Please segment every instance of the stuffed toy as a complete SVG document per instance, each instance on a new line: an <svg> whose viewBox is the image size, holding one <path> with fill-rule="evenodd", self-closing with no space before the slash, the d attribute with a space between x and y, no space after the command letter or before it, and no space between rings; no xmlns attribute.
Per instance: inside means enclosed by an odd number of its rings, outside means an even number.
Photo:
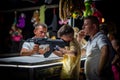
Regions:
<svg viewBox="0 0 120 80"><path fill-rule="evenodd" d="M96 8L95 3L92 3L92 7L91 5L93 12L92 16L93 15L96 16L101 24L102 22L102 17L103 17L101 12Z"/></svg>
<svg viewBox="0 0 120 80"><path fill-rule="evenodd" d="M45 12L47 8L46 9L46 5L42 5L40 8L40 14L39 18L41 23L45 23Z"/></svg>
<svg viewBox="0 0 120 80"><path fill-rule="evenodd" d="M16 10L15 12L15 16L13 24L9 32L10 36L11 36L11 40L15 42L18 42L22 40L23 38L22 34L22 30L16 26L17 24L16 25L17 21Z"/></svg>
<svg viewBox="0 0 120 80"><path fill-rule="evenodd" d="M96 3L94 3L90 0L85 0L84 4L85 4L84 17L91 15L96 16L99 20L100 23L102 23L102 15L100 11L96 9L95 4Z"/></svg>
<svg viewBox="0 0 120 80"><path fill-rule="evenodd" d="M9 33L11 36L11 40L17 42L21 41L23 38L22 33L21 35L22 31L20 28L16 27L16 24L13 24Z"/></svg>
<svg viewBox="0 0 120 80"><path fill-rule="evenodd" d="M84 4L85 6L85 10L83 12L83 16L85 17L93 14L91 7L92 3L92 0L85 0Z"/></svg>
<svg viewBox="0 0 120 80"><path fill-rule="evenodd" d="M24 28L25 26L25 14L23 13L21 13L21 16L20 14L17 26L19 28Z"/></svg>
<svg viewBox="0 0 120 80"><path fill-rule="evenodd" d="M34 26L38 23L40 22L39 15L39 11L37 10L35 11L34 11L31 21L33 23L33 27Z"/></svg>
<svg viewBox="0 0 120 80"><path fill-rule="evenodd" d="M82 19L83 13L83 12L79 10L75 10L72 14L73 19L78 19L78 18Z"/></svg>

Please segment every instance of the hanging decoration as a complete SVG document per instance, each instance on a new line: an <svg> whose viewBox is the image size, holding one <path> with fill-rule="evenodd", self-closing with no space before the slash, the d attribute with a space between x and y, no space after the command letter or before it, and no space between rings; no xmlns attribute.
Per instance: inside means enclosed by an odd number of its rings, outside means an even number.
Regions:
<svg viewBox="0 0 120 80"><path fill-rule="evenodd" d="M79 19L77 18L82 19L83 17L83 10L85 9L84 0L75 0L77 1L72 0L73 6L73 8L71 13L72 15L70 16L74 19Z"/></svg>
<svg viewBox="0 0 120 80"><path fill-rule="evenodd" d="M52 23L48 26L49 32L49 37L52 39L56 39L57 35L56 33L57 31L57 20L56 9L54 7L53 12L53 18Z"/></svg>
<svg viewBox="0 0 120 80"><path fill-rule="evenodd" d="M60 19L64 21L68 18L70 17L71 10L72 8L72 4L71 0L60 0L59 5L59 13L60 11L59 15Z"/></svg>
<svg viewBox="0 0 120 80"><path fill-rule="evenodd" d="M99 20L100 23L102 23L102 17L103 19L102 14L96 7L95 4L96 3L91 1L93 0L85 0L84 4L85 6L85 10L83 11L84 15L83 16L85 17L91 15L92 15L96 16Z"/></svg>
<svg viewBox="0 0 120 80"><path fill-rule="evenodd" d="M23 38L22 33L21 35L22 31L22 30L16 27L15 24L13 24L11 29L9 33L10 33L12 41L18 42L22 40Z"/></svg>
<svg viewBox="0 0 120 80"><path fill-rule="evenodd" d="M73 12L72 17L75 19L79 18L82 19L83 13L82 11L76 10L77 11Z"/></svg>
<svg viewBox="0 0 120 80"><path fill-rule="evenodd" d="M60 20L59 23L60 25L65 24L67 24L69 21L69 19L65 20Z"/></svg>
<svg viewBox="0 0 120 80"><path fill-rule="evenodd" d="M79 17L77 16L82 17L83 13L82 12L83 7L84 9L84 4L82 3L85 3L81 0L75 0L77 1L71 0L60 0L59 3L59 17L60 19L59 24L67 24L69 20L68 19L72 18L70 17L74 18L78 18Z"/></svg>
<svg viewBox="0 0 120 80"><path fill-rule="evenodd" d="M9 33L11 36L11 40L15 42L18 42L22 40L23 38L22 34L22 30L15 25L17 25L17 21L16 10L15 12L15 16L14 21L12 25L11 30L10 29Z"/></svg>
<svg viewBox="0 0 120 80"><path fill-rule="evenodd" d="M92 0L85 0L84 3L85 6L85 10L83 12L83 16L85 17L93 14L93 12L91 8L92 2Z"/></svg>
<svg viewBox="0 0 120 80"><path fill-rule="evenodd" d="M72 5L72 4L71 0L60 0L59 5L59 17L60 19L59 24L67 24L68 23L68 19L70 16Z"/></svg>
<svg viewBox="0 0 120 80"><path fill-rule="evenodd" d="M44 5L43 4L40 8L40 14L39 18L41 23L45 23L45 16L46 6Z"/></svg>
<svg viewBox="0 0 120 80"><path fill-rule="evenodd" d="M21 16L20 14L17 26L19 28L24 28L25 26L25 18L26 18L24 13L21 13Z"/></svg>
<svg viewBox="0 0 120 80"><path fill-rule="evenodd" d="M96 16L101 24L103 22L102 19L103 17L101 12L96 8L95 3L92 3L92 7L91 5L93 13L92 15Z"/></svg>
<svg viewBox="0 0 120 80"><path fill-rule="evenodd" d="M34 26L38 23L40 22L39 15L40 15L38 10L35 10L33 13L33 15L31 21L33 23L33 27Z"/></svg>
<svg viewBox="0 0 120 80"><path fill-rule="evenodd" d="M55 7L53 10L53 18L52 23L47 27L52 28L52 31L57 31L57 16L55 11Z"/></svg>
<svg viewBox="0 0 120 80"><path fill-rule="evenodd" d="M17 12L15 10L14 15L15 13L13 25L16 25L17 23Z"/></svg>

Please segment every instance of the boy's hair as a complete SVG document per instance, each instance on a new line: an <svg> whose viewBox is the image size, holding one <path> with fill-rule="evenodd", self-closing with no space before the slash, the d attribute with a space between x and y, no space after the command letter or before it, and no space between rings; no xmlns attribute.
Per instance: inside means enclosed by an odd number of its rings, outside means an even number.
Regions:
<svg viewBox="0 0 120 80"><path fill-rule="evenodd" d="M73 26L71 26L67 24L63 25L58 31L58 38L59 38L64 35L66 35L73 34L74 36L74 31L72 27Z"/></svg>

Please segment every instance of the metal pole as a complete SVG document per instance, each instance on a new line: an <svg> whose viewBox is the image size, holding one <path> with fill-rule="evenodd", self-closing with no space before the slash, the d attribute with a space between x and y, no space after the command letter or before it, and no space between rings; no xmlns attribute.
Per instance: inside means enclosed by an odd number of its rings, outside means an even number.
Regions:
<svg viewBox="0 0 120 80"><path fill-rule="evenodd" d="M31 7L27 8L15 9L10 10L0 11L1 12L12 12L17 11L18 12L25 11L29 11L33 10L40 9L41 6L36 6L38 7ZM48 8L57 8L58 7L57 3L56 5L45 5L47 9Z"/></svg>

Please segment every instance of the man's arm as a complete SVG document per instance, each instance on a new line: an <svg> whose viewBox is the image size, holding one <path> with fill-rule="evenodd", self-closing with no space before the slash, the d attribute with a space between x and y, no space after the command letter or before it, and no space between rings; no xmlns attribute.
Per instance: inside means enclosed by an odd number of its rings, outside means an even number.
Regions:
<svg viewBox="0 0 120 80"><path fill-rule="evenodd" d="M37 44L35 44L32 50L29 50L25 48L22 48L20 52L20 55L25 56L29 56L36 53L42 54L42 55L48 51L49 51L49 47L44 48L46 49L39 48L39 45Z"/></svg>
<svg viewBox="0 0 120 80"><path fill-rule="evenodd" d="M101 50L100 59L98 67L98 73L100 77L104 68L105 64L107 64L107 62L109 59L109 47L110 46L106 45L102 47Z"/></svg>
<svg viewBox="0 0 120 80"><path fill-rule="evenodd" d="M27 50L29 49L22 48L20 52L20 55L23 56L29 56L33 54L32 50Z"/></svg>
<svg viewBox="0 0 120 80"><path fill-rule="evenodd" d="M35 44L32 50L29 50L25 48L22 48L20 52L20 55L25 56L29 56L35 53L38 53L39 51L39 45L37 44Z"/></svg>
<svg viewBox="0 0 120 80"><path fill-rule="evenodd" d="M54 54L60 57L63 57L63 53L60 51L54 50L56 51L53 51Z"/></svg>

